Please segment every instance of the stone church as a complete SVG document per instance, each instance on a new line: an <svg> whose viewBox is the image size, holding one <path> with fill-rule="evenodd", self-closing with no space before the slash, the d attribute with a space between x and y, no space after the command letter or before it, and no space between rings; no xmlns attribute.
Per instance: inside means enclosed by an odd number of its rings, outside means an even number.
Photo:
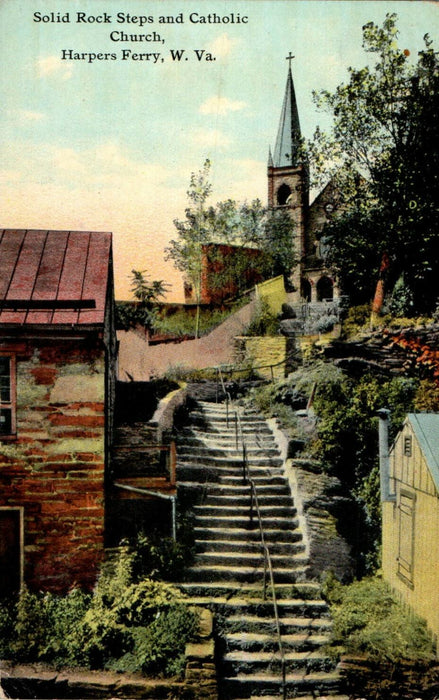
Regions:
<svg viewBox="0 0 439 700"><path fill-rule="evenodd" d="M292 271L291 280L294 289L293 300L313 302L336 299L340 294L333 272L325 265L325 249L322 231L326 222L336 215L339 198L335 187L330 181L310 205L309 200L309 174L307 165L301 154L301 134L299 117L290 62L281 114L274 152L270 149L268 163L268 206L272 209L285 209L289 211L294 225L293 240L299 263Z"/></svg>

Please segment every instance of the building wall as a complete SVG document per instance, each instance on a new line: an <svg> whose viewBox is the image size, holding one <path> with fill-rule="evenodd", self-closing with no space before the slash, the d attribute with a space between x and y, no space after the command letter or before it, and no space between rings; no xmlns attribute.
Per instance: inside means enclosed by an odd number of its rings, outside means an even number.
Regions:
<svg viewBox="0 0 439 700"><path fill-rule="evenodd" d="M287 300L287 295L285 289L284 279L283 276L276 277L256 285L256 298L264 300L268 305L272 314L280 314L282 310L282 306Z"/></svg>
<svg viewBox="0 0 439 700"><path fill-rule="evenodd" d="M17 353L16 384L17 437L0 441L0 509L22 507L23 529L23 547L22 556L24 581L33 588L63 591L75 584L91 587L94 583L103 554L104 538L104 499L106 378L105 349L98 338L91 340L35 340L25 343L25 349Z"/></svg>
<svg viewBox="0 0 439 700"><path fill-rule="evenodd" d="M416 614L424 618L433 634L439 639L439 608L437 604L437 595L439 575L439 496L423 455L410 424L406 423L398 437L390 456L391 470L396 498L395 502L384 502L383 507L383 571L384 577L402 600L410 606ZM411 440L412 456L405 454L406 440Z"/></svg>
<svg viewBox="0 0 439 700"><path fill-rule="evenodd" d="M257 310L256 301L251 301L229 317L221 324L208 334L198 339L188 340L180 342L152 345L148 345L144 334L140 334L136 331L118 331L119 345L118 377L122 381L128 381L130 377L137 381L149 381L152 377L161 375L179 369L189 370L213 367L224 364L232 364L236 361L234 340L236 336L243 335Z"/></svg>
<svg viewBox="0 0 439 700"><path fill-rule="evenodd" d="M288 343L289 339L283 336L264 336L258 337L256 336L236 337L236 344L238 360L245 365L248 364L255 369L258 375L267 379L281 379L285 377L287 373Z"/></svg>
<svg viewBox="0 0 439 700"><path fill-rule="evenodd" d="M205 304L221 305L225 300L238 296L251 288L263 279L263 269L264 253L259 249L242 246L213 243L202 245L201 278L200 303ZM198 303L196 291L187 280L184 289L186 303Z"/></svg>
<svg viewBox="0 0 439 700"><path fill-rule="evenodd" d="M282 167L276 168L268 166L268 208L285 208L289 213L293 222L292 244L300 261L305 254L306 250L305 238L306 220L308 209L309 190L308 175L304 166L295 167ZM291 272L291 282L297 291L298 299L300 298L300 265L296 265ZM288 188L290 193L286 200L280 195L282 188Z"/></svg>

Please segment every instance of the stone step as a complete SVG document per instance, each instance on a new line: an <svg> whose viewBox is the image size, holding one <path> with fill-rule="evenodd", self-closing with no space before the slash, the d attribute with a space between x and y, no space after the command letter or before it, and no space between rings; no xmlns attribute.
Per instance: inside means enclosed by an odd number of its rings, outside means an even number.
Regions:
<svg viewBox="0 0 439 700"><path fill-rule="evenodd" d="M221 482L209 487L208 495L220 497L224 499L232 499L245 497L250 498L250 484L244 485L241 479L241 483L225 483ZM285 497L292 501L292 497L287 482L283 483L269 483L256 485L258 496L270 496Z"/></svg>
<svg viewBox="0 0 439 700"><path fill-rule="evenodd" d="M227 652L223 656L221 664L224 671L231 677L235 673L243 674L247 673L251 674L261 670L269 670L280 669L280 656L278 648L274 651L260 651L254 652L243 650L239 650ZM307 674L311 673L312 671L333 670L334 666L334 661L329 657L320 651L308 651L284 650L284 658L287 673L302 670Z"/></svg>
<svg viewBox="0 0 439 700"><path fill-rule="evenodd" d="M237 527L236 524L232 527L223 525L218 527L211 524L202 527L199 523L195 525L194 530L195 538L201 540L225 540L223 539L254 541L260 543L260 532L258 526L250 528L250 522L246 522L246 527ZM296 542L302 540L302 533L298 527L287 530L281 529L275 526L270 528L264 527L264 537L268 545L273 542L281 541L284 542Z"/></svg>
<svg viewBox="0 0 439 700"><path fill-rule="evenodd" d="M287 698L304 697L311 695L313 699L330 694L334 698L340 687L339 674L335 671L330 672L314 671L310 673L303 672L291 672L286 674ZM281 693L282 685L281 673L276 673L267 672L263 673L248 674L240 673L233 677L225 677L221 684L225 698L253 698L255 693L264 693L264 699L267 693Z"/></svg>
<svg viewBox="0 0 439 700"><path fill-rule="evenodd" d="M201 484L208 483L208 484L215 483L227 476L234 477L237 481L243 481L242 468L242 464L237 467L227 466L218 466L202 464L181 463L177 462L177 479L179 482L192 481L197 481ZM258 471L261 475L266 475L268 468L262 468ZM255 480L252 475L252 479Z"/></svg>
<svg viewBox="0 0 439 700"><path fill-rule="evenodd" d="M199 419L208 422L209 426L222 425L228 421L234 425L235 421L235 411L221 411L209 410L205 411L201 410L194 410L190 412L189 417L191 423L195 422ZM238 413L241 425L243 428L248 425L268 427L265 418L255 412L252 416L240 415Z"/></svg>
<svg viewBox="0 0 439 700"><path fill-rule="evenodd" d="M262 600L260 595L253 599L249 597L232 597L219 595L215 596L209 594L216 584L212 581L203 583L210 586L205 588L207 595L190 595L190 601L191 605L212 607L226 615L239 615L243 616L252 615L263 616L273 621L273 600ZM284 598L276 600L280 619L287 617L321 618L329 614L326 602L319 599L293 599ZM220 587L226 587L228 582L223 580L216 583ZM201 591L204 585L200 582L196 583L191 580L191 585L199 585ZM258 581L258 585L262 595L262 581ZM180 584L184 591L186 584ZM269 596L269 587L267 587L267 596Z"/></svg>
<svg viewBox="0 0 439 700"><path fill-rule="evenodd" d="M177 444L199 446L203 446L207 449L212 446L216 448L220 446L236 447L236 433L211 435L209 432L187 432L184 436L184 440L180 440L181 432ZM265 446L271 448L277 445L273 435L268 434L258 434L252 436L249 434L245 444L256 446L261 448ZM238 437L238 448L241 442Z"/></svg>
<svg viewBox="0 0 439 700"><path fill-rule="evenodd" d="M295 633L312 634L324 634L328 635L332 629L332 622L331 618L283 617L279 621L281 634ZM240 615L229 615L225 622L225 626L226 630L237 634L252 633L272 633L276 631L276 627L275 620L257 615L247 615L243 617Z"/></svg>
<svg viewBox="0 0 439 700"><path fill-rule="evenodd" d="M250 510L251 501L251 497L250 493L243 495L218 494L212 493L210 489L205 502L204 506L213 506L227 509L234 505L237 507L244 507ZM261 507L270 506L281 506L286 508L293 507L293 499L288 494L267 494L261 489L257 491L258 502Z"/></svg>
<svg viewBox="0 0 439 700"><path fill-rule="evenodd" d="M209 422L204 418L193 421L190 428L183 428L180 432L181 437L189 434L196 435L196 434L207 435L213 437L217 435L221 437L233 436L235 439L236 433L235 425L230 422L228 427L226 422L216 425ZM254 422L241 424L242 431L244 435L251 434L262 437L269 436L273 437L273 434L271 430L265 423L260 423L256 428Z"/></svg>
<svg viewBox="0 0 439 700"><path fill-rule="evenodd" d="M242 459L242 447L236 448L235 444L228 446L219 446L206 448L204 445L189 445L179 445L177 451L178 457L183 458L188 456L192 459L196 457L221 457L236 460ZM246 448L248 458L253 461L255 457L261 457L264 461L271 458L278 457L279 453L278 449L274 447L259 447L249 443Z"/></svg>
<svg viewBox="0 0 439 700"><path fill-rule="evenodd" d="M250 584L228 581L221 582L205 582L201 583L187 582L178 585L191 597L210 595L212 598L221 597L230 601L235 597L241 600L246 597L254 601L259 601L264 604L268 601L263 601L263 589L262 582ZM278 602L282 600L297 600L302 608L305 601L311 600L313 611L317 601L321 612L327 614L328 610L326 603L319 598L320 592L319 584L312 582L305 581L293 584L275 584L275 589ZM267 586L267 598L272 610L271 593ZM316 615L311 615L309 620L313 621ZM266 620L265 615L261 619ZM294 621L295 617L289 618ZM233 612L228 611L233 616ZM304 624L309 624L305 620Z"/></svg>
<svg viewBox="0 0 439 700"><path fill-rule="evenodd" d="M253 653L258 651L271 652L276 652L279 648L278 639L275 630L271 634L260 632L251 632L243 631L236 633L226 633L224 637L226 648L229 653L236 651L245 651ZM284 651L289 651L294 650L300 652L305 652L314 651L318 649L329 642L329 635L313 633L308 631L302 632L291 632L281 633L282 644Z"/></svg>
<svg viewBox="0 0 439 700"><path fill-rule="evenodd" d="M235 552L239 553L244 552L261 552L262 546L260 541L232 540L228 539L220 540L214 540L210 539L204 540L195 540L196 552ZM305 551L305 545L301 540L295 543L276 541L269 544L270 555L277 554L283 554L286 556L292 556Z"/></svg>
<svg viewBox="0 0 439 700"><path fill-rule="evenodd" d="M327 700L329 696L333 700L351 700L350 696L345 695L333 694L331 688L329 692L325 692L324 697L319 694L315 695L304 695L295 693L294 695L286 695L289 697L300 698L300 700ZM251 700L279 700L279 698L282 698L282 693L280 689L277 695L256 695L252 694L246 697L235 698L235 700L248 700L250 696Z"/></svg>
<svg viewBox="0 0 439 700"><path fill-rule="evenodd" d="M196 565L189 568L187 574L191 581L197 582L206 581L224 581L229 580L245 582L263 581L263 566L261 561L260 565L236 566L230 565ZM288 567L280 567L274 568L273 577L275 582L284 583L288 582L293 583L306 577L307 572L307 568L299 558L297 561L291 560Z"/></svg>
<svg viewBox="0 0 439 700"><path fill-rule="evenodd" d="M216 515L207 515L205 516L197 515L196 520L196 527L213 528L218 528L218 527L235 529L236 528L241 528L250 530L258 528L258 520L256 516L253 518L253 522L250 521L249 515L238 515L235 516L231 515L226 516ZM295 530L298 526L298 520L292 517L263 515L264 530L266 529Z"/></svg>
<svg viewBox="0 0 439 700"><path fill-rule="evenodd" d="M177 450L177 463L204 464L208 466L221 466L242 468L242 455L234 456L228 456L221 453L217 455L213 454L209 451L204 454L196 454L189 452L180 452ZM277 452L271 456L267 455L255 456L251 455L247 457L247 463L250 468L257 467L281 467L284 461L279 457L279 453Z"/></svg>
<svg viewBox="0 0 439 700"><path fill-rule="evenodd" d="M252 551L207 551L199 552L196 557L197 565L204 566L219 566L228 565L231 567L235 567L241 564L242 566L259 567L264 558L263 551L254 550ZM299 565L303 567L308 563L308 558L302 552L281 554L272 554L270 551L270 557L273 569L275 574L279 570L295 568Z"/></svg>
<svg viewBox="0 0 439 700"><path fill-rule="evenodd" d="M230 502L226 505L212 503L194 506L196 520L212 516L213 518L222 517L231 517L250 518L250 503L242 504L237 503L233 506ZM266 518L282 518L295 517L297 513L297 509L292 505L268 504L258 500L260 516L265 522ZM253 506L253 518L257 520L256 510Z"/></svg>
<svg viewBox="0 0 439 700"><path fill-rule="evenodd" d="M208 483L217 482L225 477L234 477L237 481L243 483L243 468L241 463L235 465L229 464L220 465L216 464L186 462L177 460L177 474L178 480L189 481L199 481L202 485L207 481ZM278 475L281 477L279 483L284 483L284 478L279 467L263 466L257 467L251 466L250 476L257 488L258 483L266 482L267 479L272 479Z"/></svg>
<svg viewBox="0 0 439 700"><path fill-rule="evenodd" d="M288 487L288 482L282 471L278 469L265 470L256 470L252 468L251 471L250 476L255 485L258 490L262 487L269 486L281 486ZM220 475L220 479L218 485L231 486L244 486L249 489L249 483L244 484L241 470L240 474L226 474Z"/></svg>

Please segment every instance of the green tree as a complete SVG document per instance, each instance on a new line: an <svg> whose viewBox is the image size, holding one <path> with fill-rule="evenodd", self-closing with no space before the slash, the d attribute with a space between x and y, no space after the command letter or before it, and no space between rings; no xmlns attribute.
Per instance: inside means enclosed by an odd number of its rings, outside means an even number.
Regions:
<svg viewBox="0 0 439 700"><path fill-rule="evenodd" d="M187 193L189 204L185 211L185 220L173 220L178 233L178 238L171 240L166 252L167 259L172 259L177 269L184 273L192 285L197 305L196 328L195 334L198 338L199 316L199 305L201 301L203 244L209 241L211 227L209 209L205 204L212 190L209 178L211 165L210 160L206 159L201 170L191 174L190 183Z"/></svg>
<svg viewBox="0 0 439 700"><path fill-rule="evenodd" d="M377 58L376 64L358 70L349 67L349 81L338 86L334 93L324 91L314 95L318 107L334 116L331 134L324 134L318 129L310 146L310 159L315 167L317 178L333 176L344 195L343 214L326 227L324 234L331 251L329 261L338 269L344 291L356 295L355 302L365 302L372 297L371 288L365 281L365 276L375 269L375 281L380 277L375 299L375 307L378 312L384 292L393 288L397 280L401 279L408 290L407 299L414 312L427 311L434 307L437 295L432 281L439 272L439 211L437 205L437 191L439 182L439 61L428 36L424 36L424 49L419 52L417 63L411 61L408 50L401 50L397 43L396 15L388 14L381 28L371 22L363 26L363 47L368 54ZM368 187L358 187L359 173L367 179ZM356 285L357 276L360 280L360 290Z"/></svg>
<svg viewBox="0 0 439 700"><path fill-rule="evenodd" d="M134 326L140 325L149 330L153 329L158 310L158 305L161 299L165 297L171 286L162 280L151 280L146 276L146 272L133 269L131 273L131 289L135 302L118 302L116 306L117 318L116 322L118 327L126 330Z"/></svg>
<svg viewBox="0 0 439 700"><path fill-rule="evenodd" d="M246 272L249 267L249 256L246 249L255 247L261 254L250 258L251 267L264 278L280 274L288 275L295 260L292 239L293 224L288 212L269 212L258 199L242 203L229 199L219 202L214 206L207 203L212 188L209 179L211 161L206 160L201 170L192 174L187 194L189 202L184 219L173 221L179 236L172 240L166 250L167 258L172 260L177 268L184 273L192 287L197 304L201 301L204 253L208 244L220 244L234 247L233 256L229 250L211 247L206 255L213 268L208 281L211 292L215 294L228 289L236 289L238 293L246 288Z"/></svg>
<svg viewBox="0 0 439 700"><path fill-rule="evenodd" d="M346 533L351 542L358 564L358 573L362 574L376 566L381 530L381 512L379 500L378 439L378 424L377 411L385 406L391 410L390 438L394 439L407 413L413 409L413 403L418 384L416 380L399 377L390 379L366 374L358 379L345 376L330 377L319 383L313 405L318 417L318 441L315 447L317 453L324 463L328 472L338 477L354 498L354 510L350 515L352 522Z"/></svg>

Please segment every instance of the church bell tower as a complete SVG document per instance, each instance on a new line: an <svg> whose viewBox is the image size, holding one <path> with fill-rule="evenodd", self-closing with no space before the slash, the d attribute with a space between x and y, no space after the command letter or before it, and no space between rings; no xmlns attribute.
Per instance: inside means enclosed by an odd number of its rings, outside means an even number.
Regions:
<svg viewBox="0 0 439 700"><path fill-rule="evenodd" d="M309 201L309 186L307 169L301 155L301 132L290 61L295 57L290 54L287 58L289 65L285 92L274 152L269 154L268 167L268 208L273 209L286 209L290 214L294 227L292 233L294 247L298 258L301 262L305 255L305 235L306 217ZM296 289L300 289L300 264L292 271L291 280Z"/></svg>

